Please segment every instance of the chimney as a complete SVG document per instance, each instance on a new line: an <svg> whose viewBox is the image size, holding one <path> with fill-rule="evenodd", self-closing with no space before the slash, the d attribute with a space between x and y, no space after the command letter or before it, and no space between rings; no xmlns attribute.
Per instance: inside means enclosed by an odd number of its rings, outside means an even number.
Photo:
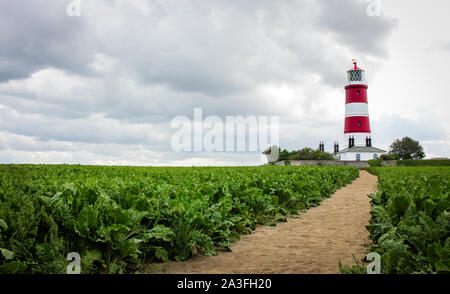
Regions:
<svg viewBox="0 0 450 294"><path fill-rule="evenodd" d="M335 154L339 152L339 146L338 142L334 142L334 152Z"/></svg>
<svg viewBox="0 0 450 294"><path fill-rule="evenodd" d="M324 143L321 141L319 145L319 149L320 151L324 151Z"/></svg>
<svg viewBox="0 0 450 294"><path fill-rule="evenodd" d="M355 141L354 136L350 136L349 141L349 148L351 148L355 146Z"/></svg>

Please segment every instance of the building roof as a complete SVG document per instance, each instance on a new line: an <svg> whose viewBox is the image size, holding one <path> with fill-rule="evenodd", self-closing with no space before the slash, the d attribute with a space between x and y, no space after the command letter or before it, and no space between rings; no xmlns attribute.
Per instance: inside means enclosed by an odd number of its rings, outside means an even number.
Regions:
<svg viewBox="0 0 450 294"><path fill-rule="evenodd" d="M338 152L337 154L340 154L349 152L362 153L366 152L375 153L386 153L387 151L377 148L373 147L361 146L355 146L353 147L344 149Z"/></svg>

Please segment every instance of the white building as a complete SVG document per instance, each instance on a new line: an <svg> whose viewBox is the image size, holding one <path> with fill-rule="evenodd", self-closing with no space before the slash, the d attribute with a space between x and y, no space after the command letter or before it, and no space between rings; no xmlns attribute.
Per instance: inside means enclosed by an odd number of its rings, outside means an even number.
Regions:
<svg viewBox="0 0 450 294"><path fill-rule="evenodd" d="M383 150L373 147L359 146L355 146L353 147L344 149L336 154L336 156L338 160L347 161L366 161L374 159L377 159L381 154L385 154L386 152L387 151Z"/></svg>

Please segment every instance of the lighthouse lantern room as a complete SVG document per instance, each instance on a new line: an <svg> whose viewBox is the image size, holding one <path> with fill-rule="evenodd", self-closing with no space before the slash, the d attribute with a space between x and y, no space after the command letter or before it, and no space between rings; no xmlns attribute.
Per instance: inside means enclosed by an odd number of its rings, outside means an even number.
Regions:
<svg viewBox="0 0 450 294"><path fill-rule="evenodd" d="M345 114L344 137L345 142L348 142L348 147L340 151L335 142L335 155L338 160L364 161L378 158L379 155L386 153L386 151L373 147L372 142L367 93L368 86L365 77L365 71L358 67L356 60L353 60L354 67L347 72L347 84L345 87L346 92L345 105Z"/></svg>

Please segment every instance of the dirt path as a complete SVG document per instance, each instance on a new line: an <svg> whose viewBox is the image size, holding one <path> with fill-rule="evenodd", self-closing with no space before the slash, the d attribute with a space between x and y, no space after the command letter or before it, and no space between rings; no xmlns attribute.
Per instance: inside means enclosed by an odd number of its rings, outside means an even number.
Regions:
<svg viewBox="0 0 450 294"><path fill-rule="evenodd" d="M201 256L182 262L172 262L163 264L161 270L165 273L295 273L338 273L338 259L344 264L354 264L352 254L359 259L363 258L367 249L368 239L368 233L365 227L370 221L370 199L366 196L374 191L378 178L364 171L360 171L360 177L350 184L339 190L330 198L324 200L319 207L312 208L299 216L289 218L287 223L281 223L274 227L261 227L250 235L242 235L240 241L232 244L232 252L222 252L218 255L209 257Z"/></svg>

